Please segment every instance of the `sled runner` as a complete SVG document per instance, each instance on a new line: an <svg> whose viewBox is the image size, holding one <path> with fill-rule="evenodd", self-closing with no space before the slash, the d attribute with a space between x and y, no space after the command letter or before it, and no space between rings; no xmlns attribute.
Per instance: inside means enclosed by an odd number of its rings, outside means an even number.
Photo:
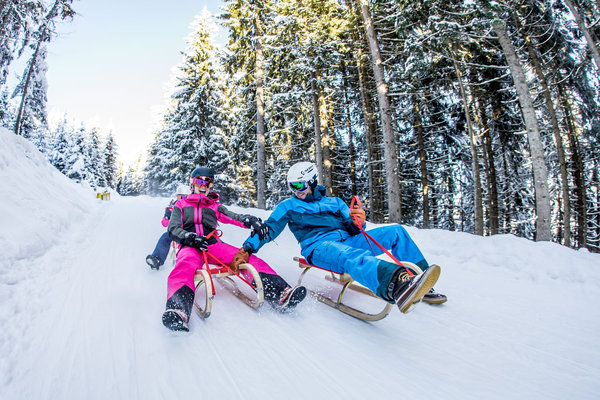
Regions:
<svg viewBox="0 0 600 400"><path fill-rule="evenodd" d="M171 241L170 249L168 255L167 254L167 259L171 261L171 264L172 268L175 264L176 262L177 253L179 248L177 242L173 241Z"/></svg>
<svg viewBox="0 0 600 400"><path fill-rule="evenodd" d="M212 307L212 301L216 293L214 279L217 279L222 286L228 287L231 292L251 307L256 309L260 307L264 300L262 281L255 268L250 264L246 263L239 266L240 274L243 270L247 270L253 278L253 282L248 282L242 275L234 272L226 265L217 260L220 265L210 264L207 261L207 252L204 252L206 264L196 271L195 278L195 288L194 308L200 317L205 318L209 318ZM240 281L251 288L242 290L235 281Z"/></svg>
<svg viewBox="0 0 600 400"><path fill-rule="evenodd" d="M303 269L297 284L300 285L306 273L312 268L316 268L328 272L326 279L330 281L341 285L342 289L335 300L323 294L309 290L309 293L319 301L327 305L353 317L366 321L377 321L386 317L393 308L393 304L389 303L375 295L372 291L354 281L349 274L336 272L310 264L304 258L298 257L294 257L294 261L299 262L299 267ZM356 308L343 303L343 298L349 288L352 291L364 294L378 299L385 304L379 313L371 313L359 310ZM421 269L413 263L406 262L402 262L402 265L412 270L416 273L422 273Z"/></svg>

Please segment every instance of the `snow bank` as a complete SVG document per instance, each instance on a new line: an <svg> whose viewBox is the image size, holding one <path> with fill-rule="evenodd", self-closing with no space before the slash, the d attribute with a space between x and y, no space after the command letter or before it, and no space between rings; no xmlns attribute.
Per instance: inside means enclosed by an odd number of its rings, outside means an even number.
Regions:
<svg viewBox="0 0 600 400"><path fill-rule="evenodd" d="M0 276L9 272L15 261L38 257L43 254L59 240L61 235L74 223L80 223L88 211L97 201L90 189L75 183L63 175L47 162L44 156L29 141L16 135L4 128L0 128L0 252Z"/></svg>

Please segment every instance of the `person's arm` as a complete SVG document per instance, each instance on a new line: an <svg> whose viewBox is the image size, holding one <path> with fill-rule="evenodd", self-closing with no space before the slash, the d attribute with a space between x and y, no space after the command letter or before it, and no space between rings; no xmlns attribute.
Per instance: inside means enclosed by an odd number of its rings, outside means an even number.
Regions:
<svg viewBox="0 0 600 400"><path fill-rule="evenodd" d="M161 222L164 227L168 227L170 218L172 213L172 207L167 207L166 206L165 211L163 218Z"/></svg>
<svg viewBox="0 0 600 400"><path fill-rule="evenodd" d="M353 212L349 208L340 198L336 198L338 205L343 216L343 220L342 223L346 231L351 235L356 235L360 233L360 227L356 225L354 218L352 216ZM361 210L363 215L361 228L365 226L364 218L364 210ZM360 216L359 221L360 223Z"/></svg>
<svg viewBox="0 0 600 400"><path fill-rule="evenodd" d="M181 210L178 206L174 206L172 211L167 230L172 241L182 244L186 235L188 232L183 229L182 225L182 221Z"/></svg>
<svg viewBox="0 0 600 400"><path fill-rule="evenodd" d="M286 203L285 202L279 204L264 223L267 228L266 236L261 240L258 235L252 235L245 241L242 248L250 254L255 253L265 244L275 239L285 228L289 220Z"/></svg>
<svg viewBox="0 0 600 400"><path fill-rule="evenodd" d="M249 216L242 214L238 214L234 212L229 210L223 205L219 204L216 214L218 221L224 223L231 224L242 227L250 228L250 226L245 226L244 219Z"/></svg>

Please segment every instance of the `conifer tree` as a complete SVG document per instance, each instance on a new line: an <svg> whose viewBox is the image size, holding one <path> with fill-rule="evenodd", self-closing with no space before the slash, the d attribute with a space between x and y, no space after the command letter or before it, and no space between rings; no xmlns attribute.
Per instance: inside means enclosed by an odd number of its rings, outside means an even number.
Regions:
<svg viewBox="0 0 600 400"><path fill-rule="evenodd" d="M116 185L117 173L117 146L115 142L113 137L112 132L110 132L106 141L103 154L104 156L104 169L106 186L114 189Z"/></svg>

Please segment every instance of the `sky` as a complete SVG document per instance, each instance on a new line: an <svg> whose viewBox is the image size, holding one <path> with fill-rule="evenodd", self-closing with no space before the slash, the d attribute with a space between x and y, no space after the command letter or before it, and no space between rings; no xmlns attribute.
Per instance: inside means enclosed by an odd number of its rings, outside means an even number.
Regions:
<svg viewBox="0 0 600 400"><path fill-rule="evenodd" d="M165 229L160 222L169 199L145 196L122 197L113 192L110 201L96 200L94 191L63 176L28 140L0 127L0 210L11 210L0 215L0 400L173 400L177 399L316 400L345 399L484 400L596 400L600 391L600 314L597 307L600 294L600 254L567 248L556 243L531 241L511 235L478 236L462 232L405 227L430 262L443 268L435 290L448 295L448 302L438 306L417 304L412 312L403 314L394 306L386 318L373 322L359 321L308 296L291 314L276 313L267 303L257 310L248 307L217 279L210 318L192 314L189 333L173 333L163 326L160 318L165 309L167 280L173 267L171 259L157 271L149 268L144 261ZM301 249L288 228L279 237L256 253L290 283L295 284L302 272L293 258ZM325 279L325 271L310 270L301 281L306 287L336 299L342 287ZM367 312L381 311L383 301L348 289L342 301ZM239 247L250 231L230 224L221 224L222 240ZM232 212L267 217L270 211L227 206ZM202 285L196 296L202 306L207 296ZM234 278L246 295L251 289ZM367 220L367 229L378 227Z"/></svg>
<svg viewBox="0 0 600 400"><path fill-rule="evenodd" d="M173 69L182 60L181 53L185 48L185 39L191 31L190 26L196 15L200 14L205 7L213 15L220 13L221 0L177 0L169 2L162 0L79 0L74 2L73 7L78 14L73 21L59 24L59 36L49 45L47 61L48 100L47 107L51 119L61 118L64 113L75 120L84 122L88 127L98 126L105 135L111 130L118 145L119 160L128 165L134 163L140 155L144 157L160 120L160 113L166 103L165 94ZM218 43L227 40L222 36L216 39Z"/></svg>

